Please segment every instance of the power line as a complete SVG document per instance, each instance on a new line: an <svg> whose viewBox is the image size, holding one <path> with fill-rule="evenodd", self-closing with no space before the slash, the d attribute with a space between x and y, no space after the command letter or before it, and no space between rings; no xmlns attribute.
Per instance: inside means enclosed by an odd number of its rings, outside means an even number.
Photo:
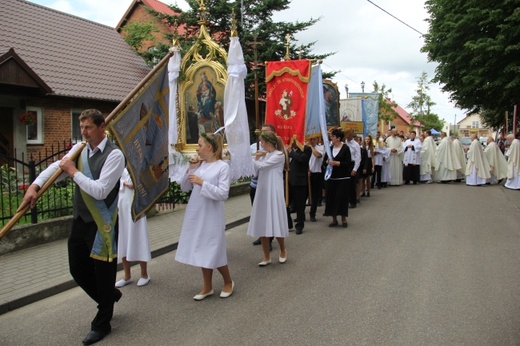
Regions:
<svg viewBox="0 0 520 346"><path fill-rule="evenodd" d="M408 27L413 30L420 34L422 36L424 36L425 35L413 27L403 21L387 11L371 1L372 0L366 0L370 3L392 17Z"/></svg>

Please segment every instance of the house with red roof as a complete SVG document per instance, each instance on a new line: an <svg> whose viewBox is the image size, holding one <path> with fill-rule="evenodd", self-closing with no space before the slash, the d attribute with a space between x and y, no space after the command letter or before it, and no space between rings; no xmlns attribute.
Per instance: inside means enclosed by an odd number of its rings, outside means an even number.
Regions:
<svg viewBox="0 0 520 346"><path fill-rule="evenodd" d="M174 27L169 25L168 21L164 19L160 19L152 13L155 12L171 16L171 15L177 14L166 4L157 0L133 0L129 7L119 22L116 26L116 30L121 34L126 24L133 22L142 23L153 23L155 27L158 31L153 33L154 40L144 41L141 50L143 52L154 48L159 42L170 46L172 42L167 39L167 35L174 33ZM183 26L181 26L177 29L180 35L184 34Z"/></svg>
<svg viewBox="0 0 520 346"><path fill-rule="evenodd" d="M395 118L389 122L386 123L380 122L378 128L379 131L384 132L393 127L399 132L403 131L406 136L410 131L414 130L419 136L422 132L422 126L420 122L413 120L408 112L398 105L392 109L398 114Z"/></svg>
<svg viewBox="0 0 520 346"><path fill-rule="evenodd" d="M1 18L0 23L0 123L0 152L13 157L15 147L18 153L25 152L27 157L41 153L60 142L81 139L78 116L86 108L98 108L107 116L134 88L151 71L143 59L133 51L114 28L22 0L1 0L0 7Z"/></svg>

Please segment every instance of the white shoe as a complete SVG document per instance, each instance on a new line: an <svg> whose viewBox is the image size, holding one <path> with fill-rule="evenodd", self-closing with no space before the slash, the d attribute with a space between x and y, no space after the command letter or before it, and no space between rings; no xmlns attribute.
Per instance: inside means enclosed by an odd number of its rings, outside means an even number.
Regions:
<svg viewBox="0 0 520 346"><path fill-rule="evenodd" d="M271 264L271 259L268 259L270 260L260 262L259 264L258 262L258 266L262 267Z"/></svg>
<svg viewBox="0 0 520 346"><path fill-rule="evenodd" d="M204 299L209 296L213 295L214 293L214 291L212 290L207 293L205 294L198 294L193 297L194 300L199 301L203 300Z"/></svg>
<svg viewBox="0 0 520 346"><path fill-rule="evenodd" d="M150 281L151 280L150 277L146 277L148 278L140 278L137 283L138 288L139 287L147 285Z"/></svg>
<svg viewBox="0 0 520 346"><path fill-rule="evenodd" d="M229 292L227 292L221 291L220 296L220 298L227 298L231 296L233 294L234 290L234 285L235 287L234 281L232 281L232 290Z"/></svg>
<svg viewBox="0 0 520 346"><path fill-rule="evenodd" d="M115 285L116 288L120 288L125 286L133 282L134 281L130 278L131 279L127 280L122 279L116 282Z"/></svg>

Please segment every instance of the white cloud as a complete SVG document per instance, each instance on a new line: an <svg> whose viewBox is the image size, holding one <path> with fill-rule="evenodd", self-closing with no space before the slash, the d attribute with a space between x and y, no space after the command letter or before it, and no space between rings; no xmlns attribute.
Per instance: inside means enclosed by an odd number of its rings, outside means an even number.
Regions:
<svg viewBox="0 0 520 346"><path fill-rule="evenodd" d="M419 52L424 43L421 35L372 4L374 3L420 32L426 33L428 28L425 18L428 16L422 1L414 0L348 0L291 0L290 9L276 14L274 19L280 21L301 21L321 17L321 21L295 37L298 42L305 43L316 41L315 53L337 52L334 56L327 58L323 65L324 71L341 70L335 77L333 81L337 83L341 93L345 94L344 85L348 84L351 92L361 91L360 82L366 82L365 92L371 91L371 86L374 81L392 88L394 100L404 109L414 96L418 78L424 70L431 79L434 75L435 64L428 63L426 54ZM110 26L116 25L132 2L131 0L33 0L33 2ZM439 85L431 84L430 96L436 104L432 110L451 124L456 113L459 120L463 118L463 111L456 108L449 101L449 96L441 91ZM183 9L187 6L184 0L164 0L166 4L177 2Z"/></svg>

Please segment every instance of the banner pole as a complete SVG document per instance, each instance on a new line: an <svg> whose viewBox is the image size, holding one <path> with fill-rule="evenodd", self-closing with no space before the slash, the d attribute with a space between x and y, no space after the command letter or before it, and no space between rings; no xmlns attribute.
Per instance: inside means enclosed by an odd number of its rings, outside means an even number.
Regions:
<svg viewBox="0 0 520 346"><path fill-rule="evenodd" d="M118 105L105 119L106 127L119 113L135 96L163 66L167 63L174 52L170 49L168 53L145 77ZM10 220L4 225L0 231L0 239L10 230L29 209L29 203L23 208L16 212ZM60 167L40 189L38 192L37 198L39 199L43 194L56 180L63 172L63 171ZM77 151L70 156L72 160L76 160L83 149L86 145L86 142L82 142Z"/></svg>

